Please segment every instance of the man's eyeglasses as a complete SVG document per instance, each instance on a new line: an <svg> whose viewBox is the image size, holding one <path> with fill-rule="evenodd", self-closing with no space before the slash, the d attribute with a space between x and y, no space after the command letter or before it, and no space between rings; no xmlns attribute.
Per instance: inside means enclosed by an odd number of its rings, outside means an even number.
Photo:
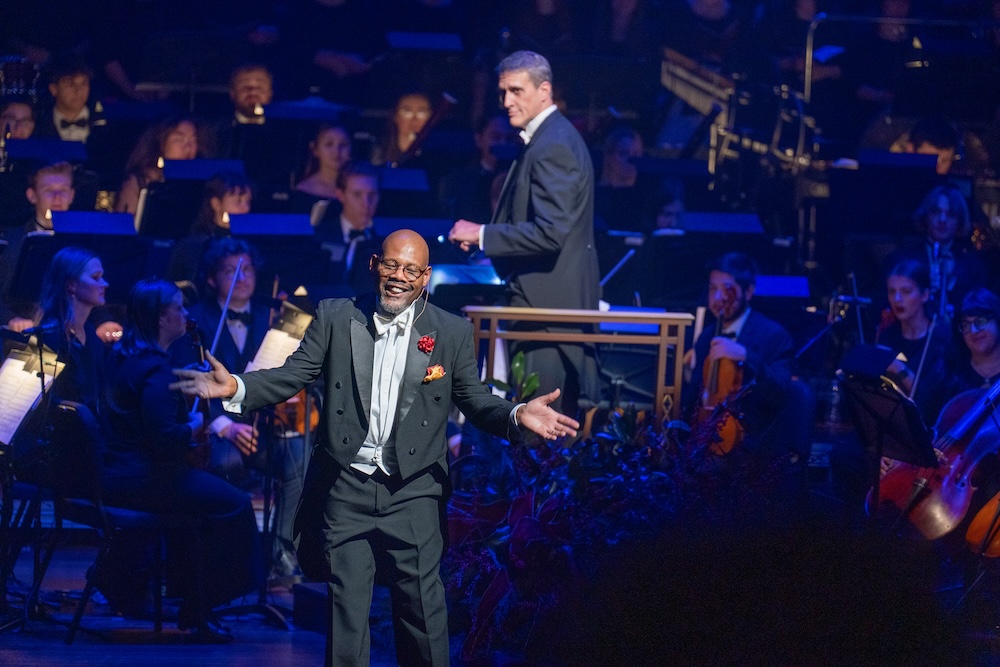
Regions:
<svg viewBox="0 0 1000 667"><path fill-rule="evenodd" d="M386 277L392 276L401 269L405 277L409 282L413 282L426 272L429 267L420 268L413 265L403 265L393 260L384 260L380 257L375 258L379 265L379 272L381 276Z"/></svg>
<svg viewBox="0 0 1000 667"><path fill-rule="evenodd" d="M975 333L981 331L986 328L993 318L981 316L970 320L964 320L959 323L959 329L962 334Z"/></svg>

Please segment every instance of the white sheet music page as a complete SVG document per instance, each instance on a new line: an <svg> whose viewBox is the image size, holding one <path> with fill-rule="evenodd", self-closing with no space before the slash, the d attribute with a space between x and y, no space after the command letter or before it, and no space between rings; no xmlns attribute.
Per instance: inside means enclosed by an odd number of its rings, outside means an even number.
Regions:
<svg viewBox="0 0 1000 667"><path fill-rule="evenodd" d="M301 340L292 336L282 330L271 328L266 334L253 360L247 364L245 372L250 372L255 370L276 368L282 365L287 358L298 348Z"/></svg>
<svg viewBox="0 0 1000 667"><path fill-rule="evenodd" d="M0 405L4 406L0 414L0 443L10 444L20 424L41 393L41 388L38 377L32 372L25 371L25 361L8 357L0 368ZM46 373L45 380L46 387L50 386L54 377Z"/></svg>

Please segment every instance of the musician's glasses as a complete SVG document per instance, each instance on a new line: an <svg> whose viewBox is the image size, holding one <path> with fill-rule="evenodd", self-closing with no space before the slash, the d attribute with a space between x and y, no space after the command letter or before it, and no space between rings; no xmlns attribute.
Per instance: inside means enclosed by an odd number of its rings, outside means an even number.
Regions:
<svg viewBox="0 0 1000 667"><path fill-rule="evenodd" d="M410 282L414 282L427 271L428 267L419 268L413 265L403 265L393 260L385 260L380 257L376 259L379 263L379 274L384 277L389 277L395 274L401 269L406 280Z"/></svg>
<svg viewBox="0 0 1000 667"><path fill-rule="evenodd" d="M959 323L959 329L962 334L976 333L985 329L992 320L992 318L981 316L970 320L964 320Z"/></svg>

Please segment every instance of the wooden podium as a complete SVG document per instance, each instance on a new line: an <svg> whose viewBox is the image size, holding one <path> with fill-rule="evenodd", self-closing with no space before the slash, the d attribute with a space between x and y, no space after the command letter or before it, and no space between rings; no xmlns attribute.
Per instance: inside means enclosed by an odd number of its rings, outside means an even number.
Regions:
<svg viewBox="0 0 1000 667"><path fill-rule="evenodd" d="M487 344L485 373L487 377L493 377L495 358L495 343L497 339L519 341L547 341L557 343L615 343L625 345L649 345L658 347L655 395L656 414L659 420L674 418L680 410L682 371L686 329L695 319L688 313L664 313L613 311L467 306L463 310L472 322L477 350L483 343ZM549 324L589 324L597 326L598 331L594 333L531 331L512 331L500 328L503 321L538 322ZM638 329L651 329L653 333L600 332L601 324L631 325ZM669 349L674 351L673 377L667 378Z"/></svg>

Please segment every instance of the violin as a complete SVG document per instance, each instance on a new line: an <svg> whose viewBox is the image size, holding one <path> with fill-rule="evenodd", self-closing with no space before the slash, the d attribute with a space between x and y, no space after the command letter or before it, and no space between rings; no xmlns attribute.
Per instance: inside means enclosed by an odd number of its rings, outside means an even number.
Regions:
<svg viewBox="0 0 1000 667"><path fill-rule="evenodd" d="M744 435L743 426L738 417L729 405L742 395L743 373L742 365L731 359L723 358L710 361L706 358L703 369L702 393L696 423L716 422L715 438L710 448L713 453L720 455L728 454L742 442ZM721 336L722 331L722 316L716 320L715 337Z"/></svg>
<svg viewBox="0 0 1000 667"><path fill-rule="evenodd" d="M1000 447L1000 430L991 415L1000 393L1000 380L988 390L974 389L959 394L944 407L935 426L935 433L944 433L935 439L934 446L939 453L939 467L929 468L900 463L891 468L879 482L879 503L893 505L927 540L934 540L948 533L961 523L967 513L976 488L973 484L976 467L987 456L995 455ZM985 529L978 529L971 539L978 542L984 537ZM867 507L872 512L873 494L869 493Z"/></svg>

